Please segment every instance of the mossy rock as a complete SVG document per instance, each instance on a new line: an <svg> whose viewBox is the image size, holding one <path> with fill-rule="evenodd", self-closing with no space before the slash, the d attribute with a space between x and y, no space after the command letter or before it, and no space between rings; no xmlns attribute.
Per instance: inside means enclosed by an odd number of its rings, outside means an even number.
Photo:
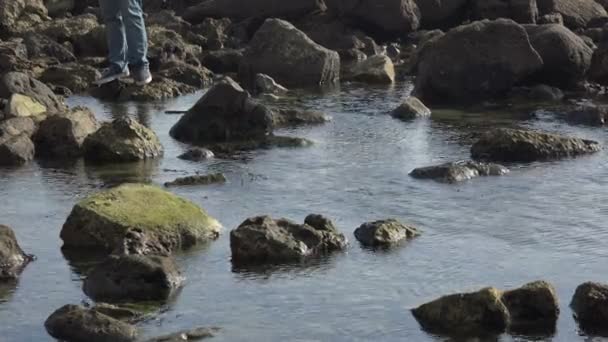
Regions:
<svg viewBox="0 0 608 342"><path fill-rule="evenodd" d="M64 244L63 249L92 249L123 254L153 254L168 255L173 251L188 248L200 242L216 239L219 235L221 227L219 222L207 214L204 210L193 203L154 186L139 184L126 184L115 188L94 194L76 204L64 225L61 234Z"/></svg>

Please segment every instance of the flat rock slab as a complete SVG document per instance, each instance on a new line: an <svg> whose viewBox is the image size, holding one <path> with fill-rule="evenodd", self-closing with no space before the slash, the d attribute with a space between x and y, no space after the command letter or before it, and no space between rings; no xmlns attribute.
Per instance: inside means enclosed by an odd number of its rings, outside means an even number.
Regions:
<svg viewBox="0 0 608 342"><path fill-rule="evenodd" d="M183 177L178 178L173 181L163 184L167 187L182 186L203 185L218 184L225 183L227 180L223 173L215 173L214 174L202 175L198 175Z"/></svg>
<svg viewBox="0 0 608 342"><path fill-rule="evenodd" d="M473 161L461 161L457 162L451 162L433 166L418 168L414 169L410 174L411 177L421 179L429 179L444 183L455 183L467 180L481 176L498 176L507 174L509 172L508 168L498 164L477 162Z"/></svg>

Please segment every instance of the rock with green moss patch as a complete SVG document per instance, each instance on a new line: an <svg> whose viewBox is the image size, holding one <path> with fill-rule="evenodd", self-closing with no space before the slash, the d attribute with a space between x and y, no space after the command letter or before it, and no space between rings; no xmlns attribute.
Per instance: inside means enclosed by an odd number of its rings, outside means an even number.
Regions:
<svg viewBox="0 0 608 342"><path fill-rule="evenodd" d="M207 185L221 183L226 183L226 177L221 173L213 173L215 174L202 175L198 175L183 177L178 178L173 181L164 183L166 187L178 186L199 185Z"/></svg>
<svg viewBox="0 0 608 342"><path fill-rule="evenodd" d="M95 133L88 135L84 142L85 159L100 162L128 162L155 158L160 157L163 153L163 148L156 134L150 129L142 125L135 120L127 117L128 118L118 118L111 122L105 123Z"/></svg>
<svg viewBox="0 0 608 342"><path fill-rule="evenodd" d="M125 184L90 196L76 204L64 225L61 234L65 249L77 249L100 250L108 253L123 254L154 254L167 255L176 250L186 249L198 243L215 239L219 236L221 226L219 222L193 203L154 186L139 184Z"/></svg>

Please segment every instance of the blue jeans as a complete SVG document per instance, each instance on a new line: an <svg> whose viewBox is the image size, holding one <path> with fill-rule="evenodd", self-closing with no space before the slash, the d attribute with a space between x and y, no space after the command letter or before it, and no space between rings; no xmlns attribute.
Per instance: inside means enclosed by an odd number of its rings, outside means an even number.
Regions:
<svg viewBox="0 0 608 342"><path fill-rule="evenodd" d="M106 32L109 49L109 60L111 67L121 71L126 69L129 65L132 67L140 67L148 65L147 54L148 44L142 6L142 0L99 0L104 21L106 25Z"/></svg>

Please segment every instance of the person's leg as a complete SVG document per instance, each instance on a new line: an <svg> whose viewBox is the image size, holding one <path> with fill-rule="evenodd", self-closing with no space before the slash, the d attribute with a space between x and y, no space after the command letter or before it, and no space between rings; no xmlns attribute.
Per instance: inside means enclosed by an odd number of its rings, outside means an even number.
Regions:
<svg viewBox="0 0 608 342"><path fill-rule="evenodd" d="M103 73L101 78L95 83L100 84L109 82L121 77L128 75L127 62L127 51L125 31L121 14L121 4L124 0L99 0L104 22L106 26L106 33L109 51L108 57L110 64L109 68Z"/></svg>
<svg viewBox="0 0 608 342"><path fill-rule="evenodd" d="M147 54L148 45L147 36L142 5L142 0L123 0L121 3L121 12L126 32L127 44L127 60L130 66L137 67L146 66L148 65Z"/></svg>

